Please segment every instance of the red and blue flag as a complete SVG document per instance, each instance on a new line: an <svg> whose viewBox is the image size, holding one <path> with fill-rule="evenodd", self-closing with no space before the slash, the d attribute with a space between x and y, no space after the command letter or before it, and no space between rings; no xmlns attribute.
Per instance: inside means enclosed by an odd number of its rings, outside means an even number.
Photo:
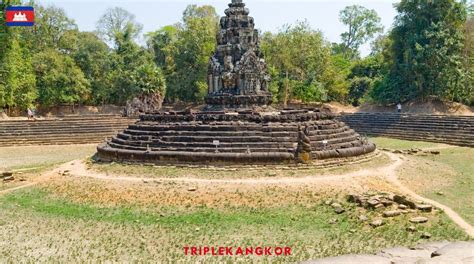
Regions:
<svg viewBox="0 0 474 264"><path fill-rule="evenodd" d="M5 11L6 11L6 25L9 26L33 26L35 17L34 8L30 6L8 6Z"/></svg>

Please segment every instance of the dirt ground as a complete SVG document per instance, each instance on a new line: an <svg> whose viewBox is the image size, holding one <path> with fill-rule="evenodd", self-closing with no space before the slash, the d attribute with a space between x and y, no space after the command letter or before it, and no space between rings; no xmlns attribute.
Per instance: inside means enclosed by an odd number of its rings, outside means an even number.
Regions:
<svg viewBox="0 0 474 264"><path fill-rule="evenodd" d="M465 234L473 234L472 226L463 219L470 219L465 207L456 207L455 203L431 201L443 209L423 214L430 222L418 226L415 234L406 231L411 224L408 220L420 213L412 213L392 219L382 218L386 224L380 228L372 228L368 223L379 218L381 213L365 211L346 202L346 195L352 193L397 193L412 196L411 189L424 196L429 189L443 190L447 197L455 187L458 174L471 171L470 167L457 168L451 159L460 160L458 156L449 157L467 151L463 148L431 143L401 141L375 138L377 145L393 149L410 147L441 151L440 158L408 155L382 151L372 159L341 167L301 169L241 167L237 169L227 168L162 167L112 164L93 164L86 158L96 151L90 146L78 146L81 151L71 152L74 147L0 148L0 161L4 168L20 170L46 164L42 169L21 173L22 181L3 183L0 189L0 255L8 256L7 261L80 262L87 260L124 262L162 260L170 262L228 262L237 260L226 258L192 258L183 256L182 245L292 245L296 254L287 259L259 258L238 258L243 262L295 262L322 257L354 253L372 253L384 248L399 245L408 246L420 243L420 235L428 232L433 240L465 240L470 238ZM329 203L340 202L347 212L336 215ZM448 196L465 204L470 196ZM369 222L363 223L358 220L361 215L367 215ZM44 160L34 152L43 153ZM422 175L433 175L429 179Z"/></svg>
<svg viewBox="0 0 474 264"><path fill-rule="evenodd" d="M428 99L426 102L416 101L407 102L402 104L402 109L403 113L422 114L430 114L451 115L455 115L474 116L474 107L470 107L459 103L451 102L445 102L438 99ZM370 113L379 112L396 112L396 105L389 106L385 106L373 104L364 104L357 108L355 112L366 112ZM348 111L346 112L353 113Z"/></svg>

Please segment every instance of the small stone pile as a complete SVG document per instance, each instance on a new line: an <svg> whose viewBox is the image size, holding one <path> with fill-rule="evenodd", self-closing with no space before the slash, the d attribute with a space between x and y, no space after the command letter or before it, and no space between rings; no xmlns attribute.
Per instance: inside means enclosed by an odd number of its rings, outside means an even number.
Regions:
<svg viewBox="0 0 474 264"><path fill-rule="evenodd" d="M385 148L380 149L383 151L387 151L396 154L415 155L421 156L436 155L440 155L441 153L440 151L436 150L424 150L417 148L408 149L404 150L397 150Z"/></svg>
<svg viewBox="0 0 474 264"><path fill-rule="evenodd" d="M14 181L15 179L12 172L3 172L0 176L0 178L4 183Z"/></svg>
<svg viewBox="0 0 474 264"><path fill-rule="evenodd" d="M369 222L370 226L376 228L384 225L385 223L384 219L388 218L392 218L403 215L413 215L409 220L412 225L407 228L407 231L412 232L416 232L416 227L413 225L420 224L426 223L430 220L427 217L418 215L421 213L429 213L434 210L432 205L420 203L411 200L404 196L391 193L367 193L365 194L349 194L346 198L347 202L355 204L359 207L366 209L364 210L375 212L377 216L372 218L372 220L364 214L361 215L357 218L362 222ZM336 214L342 214L347 210L341 203L333 200L326 201L326 205L331 206ZM432 236L427 233L423 233L421 238L429 238ZM338 221L329 221L335 223Z"/></svg>
<svg viewBox="0 0 474 264"><path fill-rule="evenodd" d="M351 203L355 203L364 208L367 209L379 210L384 211L384 217L391 217L399 215L403 213L415 212L412 210L418 210L424 212L431 212L434 206L426 204L417 203L408 199L406 196L398 195L390 193L380 193L378 194L365 194L359 195L355 194L351 194L347 196L347 201ZM390 211L385 211L386 208L393 209L395 206L396 210Z"/></svg>

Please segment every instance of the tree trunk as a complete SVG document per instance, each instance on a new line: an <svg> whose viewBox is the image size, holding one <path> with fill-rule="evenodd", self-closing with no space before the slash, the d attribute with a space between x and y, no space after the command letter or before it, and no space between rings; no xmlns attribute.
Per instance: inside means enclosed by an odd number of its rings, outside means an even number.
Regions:
<svg viewBox="0 0 474 264"><path fill-rule="evenodd" d="M288 102L289 86L289 74L287 70L286 72L286 78L285 82L286 82L285 86L284 101L284 106L286 109Z"/></svg>

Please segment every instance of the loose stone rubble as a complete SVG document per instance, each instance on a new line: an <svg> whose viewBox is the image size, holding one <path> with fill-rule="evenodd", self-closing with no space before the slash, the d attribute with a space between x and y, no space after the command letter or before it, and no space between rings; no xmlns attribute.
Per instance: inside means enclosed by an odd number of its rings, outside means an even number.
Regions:
<svg viewBox="0 0 474 264"><path fill-rule="evenodd" d="M419 156L440 155L441 155L441 152L440 151L432 150L424 150L416 148L401 150L397 150L386 148L382 148L379 150L386 151L396 154L401 154Z"/></svg>
<svg viewBox="0 0 474 264"><path fill-rule="evenodd" d="M350 194L346 196L346 202L333 199L326 200L324 204L331 207L336 214L343 214L349 212L358 214L358 221L374 228L378 228L384 225L397 224L405 224L410 226L406 228L407 232L413 233L417 232L417 226L429 222L430 217L436 214L438 210L434 209L432 205L419 203L413 201L404 196L391 193L367 193L363 194ZM421 232L421 227L418 237L426 239L432 236L427 234ZM394 222L390 219L395 219L401 216L401 221ZM338 223L336 217L332 223Z"/></svg>
<svg viewBox="0 0 474 264"><path fill-rule="evenodd" d="M383 217L393 217L410 212L406 209L411 209L411 212L416 212L415 208L420 212L432 212L434 206L427 204L418 204L410 200L405 196L389 193L380 193L376 194L350 194L346 197L348 202L357 204L357 205L366 209L375 210L380 209L383 213Z"/></svg>
<svg viewBox="0 0 474 264"><path fill-rule="evenodd" d="M0 179L4 182L10 182L15 180L15 177L13 176L13 172L3 172L2 174L1 172Z"/></svg>

